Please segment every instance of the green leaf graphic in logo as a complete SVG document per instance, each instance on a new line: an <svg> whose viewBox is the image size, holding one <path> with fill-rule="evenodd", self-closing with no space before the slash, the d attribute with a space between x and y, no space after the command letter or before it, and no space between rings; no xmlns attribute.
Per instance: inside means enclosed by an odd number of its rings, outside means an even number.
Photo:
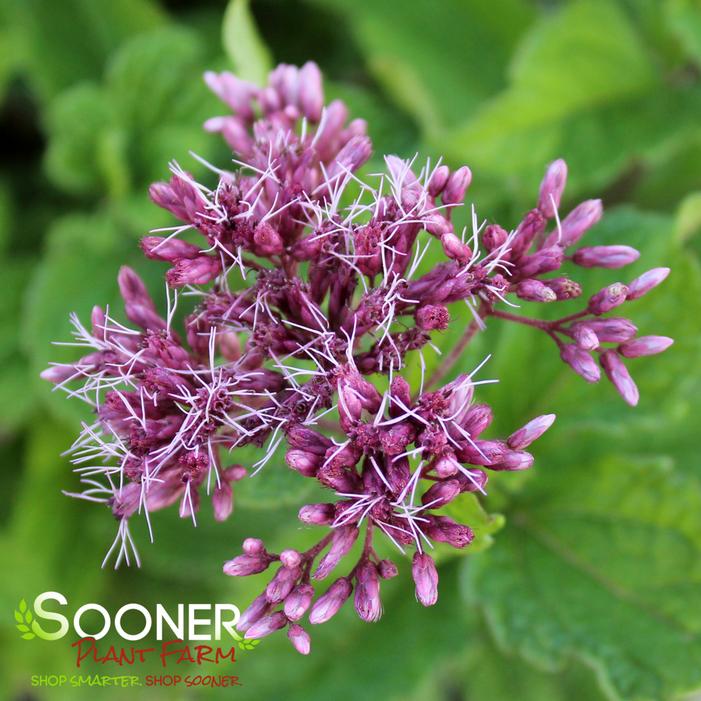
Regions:
<svg viewBox="0 0 701 701"><path fill-rule="evenodd" d="M21 599L17 608L14 612L14 616L17 628L20 632L23 639L30 640L36 637L36 635L30 628L33 618L33 613L29 610L25 599Z"/></svg>
<svg viewBox="0 0 701 701"><path fill-rule="evenodd" d="M256 648L261 641L258 639L246 639L235 631L234 630L231 634L240 650L252 650Z"/></svg>

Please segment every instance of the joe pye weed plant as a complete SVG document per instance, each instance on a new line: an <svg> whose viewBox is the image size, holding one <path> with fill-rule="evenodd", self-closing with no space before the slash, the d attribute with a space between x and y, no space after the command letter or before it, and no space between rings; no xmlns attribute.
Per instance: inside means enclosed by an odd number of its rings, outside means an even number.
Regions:
<svg viewBox="0 0 701 701"><path fill-rule="evenodd" d="M320 70L312 61L302 66L278 65L262 88L226 72L205 74L205 81L229 111L206 121L205 129L220 134L234 153L227 164L202 163L210 174L200 183L179 163L171 162L169 179L150 186L151 199L179 222L146 235L140 243L146 258L167 262L165 303L157 305L136 272L124 266L117 277L126 316L96 305L88 322L73 315L73 342L84 353L78 361L52 364L42 376L94 410L95 422L83 425L69 452L83 488L73 495L106 506L117 520L117 534L104 562L140 563L128 523L153 512L175 504L181 516L196 523L202 499L209 499L216 519L224 522L232 513L235 484L246 477L264 481L269 470L290 470L328 490L326 501L301 505L298 520L320 534L311 549L271 552L261 540L250 536L222 569L236 578L275 568L267 585L242 615L237 628L252 640L283 629L298 653L310 653L309 626L328 622L350 598L360 619L376 622L382 615L381 581L398 575L397 561L409 560L418 603L431 607L439 597L439 575L432 553L437 543L469 551L474 531L445 512L462 495L469 494L488 504L488 472L528 470L535 462L531 446L554 424L554 413L539 414L501 438L491 435L492 411L482 386L492 382L489 353L466 368L466 348L488 324L522 324L552 340L552 355L542 362L566 364L587 383L607 380L626 403L635 406L640 398L631 370L641 357L664 352L673 341L635 326L635 302L664 281L670 269L656 266L635 277L616 272L639 259L638 251L625 243L598 245L595 227L603 215L601 200L587 200L566 212L559 207L568 176L563 159L548 164L534 206L519 222L487 222L465 198L473 176L470 169L386 154L381 173L361 171L373 152L365 121L352 117L342 100L325 103ZM523 302L555 306L576 299L580 310L544 320L524 314ZM577 279L578 267L612 270L610 283L600 289L583 289ZM465 330L452 347L439 349L436 340L455 324ZM236 463L238 448L256 447L256 461ZM468 206L468 227L455 227L456 210ZM377 552L380 538L396 549L393 558ZM189 303L182 327L177 311Z"/></svg>

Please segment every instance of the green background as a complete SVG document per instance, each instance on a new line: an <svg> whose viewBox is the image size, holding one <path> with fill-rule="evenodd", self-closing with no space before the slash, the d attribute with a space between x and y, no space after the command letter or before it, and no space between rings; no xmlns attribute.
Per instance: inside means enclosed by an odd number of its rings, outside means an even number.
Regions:
<svg viewBox="0 0 701 701"><path fill-rule="evenodd" d="M0 179L0 446L3 474L0 513L0 697L10 699L117 698L368 699L524 701L652 700L678 698L701 687L701 471L698 457L701 317L701 6L693 0L599 0L570 2L513 0L255 0L254 4L214 2L130 0L4 0L0 4L0 137L5 144ZM637 409L628 408L608 384L588 386L558 361L554 347L527 328L491 327L464 356L467 369L492 352L486 375L501 380L478 394L496 409L495 434L505 434L538 413L554 411L560 416L553 430L535 446L536 466L529 474L497 478L483 507L468 501L457 507L480 531L479 546L442 560L440 603L426 611L415 602L406 561L400 563L400 577L383 585L384 618L374 626L358 622L350 608L312 634L313 655L303 659L280 634L241 654L234 668L244 686L223 691L31 689L30 674L72 673L75 655L67 642L22 641L12 614L19 601L49 589L64 592L72 605L97 600L113 610L123 603L232 601L243 607L264 585L265 575L239 581L221 575L221 565L249 534L267 538L273 548L310 540L294 518L307 493L279 461L239 487L234 518L217 525L204 505L197 530L171 510L155 515L156 543L148 546L141 526L136 528L144 565L138 569L99 569L116 524L105 510L61 495L77 485L63 457L84 413L37 378L49 360L64 357L49 342L68 337L67 313L115 301L117 268L128 261L160 292L162 267L143 261L136 244L146 230L170 223L146 198L147 184L166 175L170 158L193 167L188 150L225 163L228 154L218 139L201 131L202 120L224 110L202 85L202 70L230 68L255 81L277 60L299 64L316 59L325 73L327 94L347 100L353 116L367 117L376 152L367 171L377 168L383 153L445 157L451 165L470 164L475 178L468 197L482 216L512 228L534 201L545 164L559 156L568 160L570 177L561 212L587 197L602 196L607 213L587 241L635 245L643 254L624 279L658 264L674 268L666 285L629 307L642 332L673 335L678 342L663 356L630 363L643 397ZM589 293L617 277L595 271L577 271ZM91 665L86 672L116 673L114 666ZM447 347L459 324L439 341Z"/></svg>

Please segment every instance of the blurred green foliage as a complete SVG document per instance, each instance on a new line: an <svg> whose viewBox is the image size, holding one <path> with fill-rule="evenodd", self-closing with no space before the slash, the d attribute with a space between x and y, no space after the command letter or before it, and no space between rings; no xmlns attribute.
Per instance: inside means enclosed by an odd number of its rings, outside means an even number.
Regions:
<svg viewBox="0 0 701 701"><path fill-rule="evenodd" d="M415 603L406 567L384 590L384 619L377 625L361 624L349 610L314 633L312 656L301 659L280 635L241 655L235 667L245 686L224 692L134 691L130 698L394 699L573 701L671 699L701 687L701 484L697 439L701 377L701 5L695 0L255 0L188 2L144 0L4 0L0 5L0 122L5 145L0 177L0 252L3 293L0 302L0 435L4 497L0 506L0 675L7 699L122 698L124 692L29 689L30 674L71 671L75 654L66 644L20 640L11 614L18 601L49 589L65 592L73 602L98 600L113 608L132 599L147 604L224 600L246 606L263 580L232 581L219 573L221 564L249 534L288 546L310 539L293 517L305 494L276 463L241 486L235 517L223 526L204 513L196 530L171 511L155 515L156 544L142 547L143 569L114 572L98 568L115 526L105 511L60 495L76 484L61 454L83 415L79 407L51 393L36 375L61 352L49 344L68 335L67 313L89 314L92 305L115 302L117 268L127 262L144 274L154 292L162 285L158 264L145 265L136 245L139 235L168 221L146 198L147 184L165 175L173 157L201 174L189 151L223 161L224 145L201 131L201 122L221 109L202 86L201 71L229 67L258 80L273 62L316 60L326 72L328 94L348 101L353 115L367 118L376 149L371 171L386 152L436 157L474 168L473 196L480 216L512 226L532 204L545 163L559 156L568 160L571 174L563 210L585 197L602 195L608 214L590 238L636 245L643 255L629 274L666 264L675 271L664 287L634 305L634 319L644 332L675 336L675 347L661 358L633 362L643 401L630 411L606 385L588 387L559 362L548 342L522 327L489 328L465 355L466 368L493 352L487 373L501 381L482 390L495 409L498 432L506 432L541 411L557 411L557 426L537 445L534 471L496 480L483 503L472 498L456 508L479 528L480 546L462 558L442 558L440 603L431 611ZM613 279L597 270L578 273L590 291ZM446 348L460 328L440 339Z"/></svg>

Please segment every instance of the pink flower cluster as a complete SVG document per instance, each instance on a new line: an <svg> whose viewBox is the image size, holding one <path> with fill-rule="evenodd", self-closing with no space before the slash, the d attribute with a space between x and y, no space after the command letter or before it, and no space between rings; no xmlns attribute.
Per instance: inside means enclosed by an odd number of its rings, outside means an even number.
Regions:
<svg viewBox="0 0 701 701"><path fill-rule="evenodd" d="M75 362L52 365L42 376L94 408L95 422L84 425L70 452L85 489L76 496L109 505L120 526L112 547L117 563L137 558L128 520L178 502L181 516L195 519L202 495L209 495L218 521L231 515L233 483L262 469L284 444L288 468L329 490L329 502L303 505L298 515L302 523L325 531L310 550L270 553L259 539L246 539L242 553L223 565L228 576L252 575L278 565L272 579L243 615L238 627L251 639L285 628L296 650L308 654L311 640L300 622L306 614L311 625L328 621L352 595L359 618L372 622L381 616L380 582L398 574L394 562L376 553L378 533L401 552L413 551L412 572L418 601L427 607L438 600L438 573L430 551L437 542L464 549L473 539L472 529L448 516L443 508L464 494L486 494L487 471L527 470L534 462L528 447L552 425L554 414L538 416L505 439L483 437L493 419L490 406L475 401L476 369L441 385L472 337L492 317L543 329L558 345L563 360L590 383L600 379L599 365L626 401L634 405L639 397L624 360L663 351L672 341L660 336L639 336L631 321L606 314L658 285L669 271L657 267L627 284L615 283L589 297L583 310L548 323L502 310L515 299L549 303L581 296L581 285L558 271L568 261L583 267L619 268L635 260L639 253L626 246L576 247L603 214L600 201L584 201L560 221L558 210L566 179L566 165L558 160L547 169L537 204L513 230L479 224L473 209L471 230L456 231L453 211L462 205L472 177L468 167L425 166L387 155L382 173L362 178L357 173L372 155L364 121L348 121L347 107L338 100L325 106L320 71L310 62L301 68L279 65L262 89L227 73L205 75L208 85L232 111L205 123L207 130L220 132L234 153L233 168L223 169L204 163L217 177L213 188L202 184L173 162L170 180L150 187L153 201L173 214L181 223L143 238L142 249L148 258L167 262L167 313L161 316L138 275L124 267L118 276L128 324L96 306L88 328L73 316L75 342L87 353ZM465 325L465 333L428 378L425 354L439 351L433 341L452 321ZM260 459L252 465L229 464L228 455L246 444L259 447ZM180 336L173 327L180 298L195 297ZM316 587L351 557L353 565L318 596ZM427 252L433 245L440 262L428 264Z"/></svg>

